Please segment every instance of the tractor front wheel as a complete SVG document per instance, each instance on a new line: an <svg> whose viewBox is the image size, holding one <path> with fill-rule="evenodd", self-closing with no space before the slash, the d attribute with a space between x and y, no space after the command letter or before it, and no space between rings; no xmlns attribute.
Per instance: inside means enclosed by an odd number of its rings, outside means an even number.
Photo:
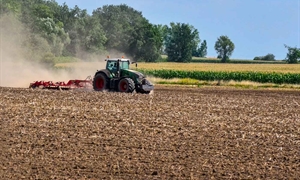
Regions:
<svg viewBox="0 0 300 180"><path fill-rule="evenodd" d="M135 87L134 81L130 78L124 78L120 80L118 84L118 90L119 92L123 92L132 93L134 91Z"/></svg>
<svg viewBox="0 0 300 180"><path fill-rule="evenodd" d="M93 86L94 90L97 91L105 91L103 90L107 89L107 80L108 82L106 75L102 74L104 73L100 73L98 74L94 77Z"/></svg>

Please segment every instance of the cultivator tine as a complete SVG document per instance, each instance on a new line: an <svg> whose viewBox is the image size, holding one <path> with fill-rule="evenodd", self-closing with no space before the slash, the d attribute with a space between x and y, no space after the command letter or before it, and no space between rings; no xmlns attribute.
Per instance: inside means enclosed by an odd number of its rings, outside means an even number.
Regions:
<svg viewBox="0 0 300 180"><path fill-rule="evenodd" d="M50 89L64 90L77 89L91 89L92 87L92 78L93 77L89 76L84 80L70 80L66 83L62 81L57 82L53 83L52 81L36 81L32 83L30 83L29 88L35 89L33 88Z"/></svg>

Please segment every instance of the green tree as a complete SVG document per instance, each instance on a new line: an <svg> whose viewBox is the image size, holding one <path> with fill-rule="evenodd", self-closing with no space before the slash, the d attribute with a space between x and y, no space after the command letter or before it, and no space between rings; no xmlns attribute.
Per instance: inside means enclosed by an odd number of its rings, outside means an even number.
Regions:
<svg viewBox="0 0 300 180"><path fill-rule="evenodd" d="M44 18L52 18L54 17L54 13L47 4L34 4L32 10L33 10L32 13L33 13L35 17Z"/></svg>
<svg viewBox="0 0 300 180"><path fill-rule="evenodd" d="M48 17L49 18L40 18L36 21L38 21L38 31L40 35L46 39L51 47L51 51L54 55L58 56L62 55L62 53L64 46L70 43L70 40L68 35L64 30L64 29L60 27L55 23L53 19Z"/></svg>
<svg viewBox="0 0 300 180"><path fill-rule="evenodd" d="M52 7L58 7L58 5L55 1L51 0L28 0L24 1L10 0L1 0L1 9L1 13L13 13L15 19L22 23L18 28L22 28L25 35L21 38L20 42L25 49L26 47L26 58L35 61L40 61L45 54L51 52L57 56L61 55L61 52L64 46L68 41L68 35L64 32L63 27L60 23L53 20L54 14ZM2 6L3 2L4 6Z"/></svg>
<svg viewBox="0 0 300 180"><path fill-rule="evenodd" d="M154 61L156 56L158 58L160 57L156 54L160 54L161 42L161 37L158 29L150 24L147 19L142 16L142 13L124 4L119 5L107 5L97 9L93 13L93 17L97 18L100 22L104 30L105 35L107 38L105 45L108 51L116 50L132 57L133 57L133 60L137 60ZM150 54L145 52L153 52Z"/></svg>
<svg viewBox="0 0 300 180"><path fill-rule="evenodd" d="M300 48L287 46L288 45L284 45L288 50L287 56L286 57L286 61L291 64L293 64L298 63L298 62L300 59Z"/></svg>
<svg viewBox="0 0 300 180"><path fill-rule="evenodd" d="M53 9L54 13L54 17L57 22L62 22L65 30L68 31L72 29L72 24L74 23L75 17L74 17L75 15L70 12L71 10L67 5L65 2L63 5L59 5L58 7L54 6Z"/></svg>
<svg viewBox="0 0 300 180"><path fill-rule="evenodd" d="M161 59L161 50L163 46L163 36L157 25L149 24L148 23L148 27L145 31L145 43L143 44L142 53L142 59L143 59L147 62L153 62L158 60Z"/></svg>
<svg viewBox="0 0 300 180"><path fill-rule="evenodd" d="M168 57L168 61L179 62L187 62L191 61L193 49L198 46L198 44L200 40L198 31L192 26L188 24L180 23L170 23L170 28L169 26L168 31L165 42L166 50Z"/></svg>
<svg viewBox="0 0 300 180"><path fill-rule="evenodd" d="M201 57L205 57L207 54L207 43L205 39L201 44L199 48L197 50L195 54L195 55L192 56Z"/></svg>
<svg viewBox="0 0 300 180"><path fill-rule="evenodd" d="M153 62L160 59L161 53L161 49L163 42L163 40L160 29L157 25L153 25L145 21L143 26L133 32L132 37L133 37L132 41L129 42L130 51L131 55L134 59L138 59L143 60L147 62Z"/></svg>
<svg viewBox="0 0 300 180"><path fill-rule="evenodd" d="M162 44L160 50L160 54L167 54L166 52L166 48L165 44L167 43L165 43L167 38L168 32L168 27L167 25L163 25L159 24L160 25L156 25L156 26L159 31L159 33L162 39Z"/></svg>
<svg viewBox="0 0 300 180"><path fill-rule="evenodd" d="M270 53L264 56L257 56L252 60L260 60L271 61L275 61L275 55Z"/></svg>
<svg viewBox="0 0 300 180"><path fill-rule="evenodd" d="M232 54L235 48L235 46L233 42L226 36L220 36L216 42L215 45L215 49L218 55L218 57L222 57L221 62L225 63L227 60Z"/></svg>
<svg viewBox="0 0 300 180"><path fill-rule="evenodd" d="M198 30L196 29L191 25L189 25L190 29L192 33L191 32L192 44L192 51L193 53L193 49L197 49L198 48L201 41L200 39Z"/></svg>
<svg viewBox="0 0 300 180"><path fill-rule="evenodd" d="M59 12L57 16L58 21L63 23L65 31L67 32L70 38L70 44L67 45L63 53L65 55L77 56L83 59L89 59L91 55L104 53L105 49L104 45L107 39L104 32L99 20L95 17L88 15L87 11L81 9L77 6L71 9L65 4L59 7L58 12Z"/></svg>

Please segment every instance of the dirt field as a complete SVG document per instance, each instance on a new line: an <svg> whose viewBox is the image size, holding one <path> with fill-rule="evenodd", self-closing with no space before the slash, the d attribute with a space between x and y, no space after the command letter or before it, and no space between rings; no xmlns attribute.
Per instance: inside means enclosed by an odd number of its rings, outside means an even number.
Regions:
<svg viewBox="0 0 300 180"><path fill-rule="evenodd" d="M154 94L150 95L71 91L59 91L0 88L0 179L210 179L214 178L219 179L296 179L300 177L300 91L248 90L243 90L200 88L156 87Z"/></svg>

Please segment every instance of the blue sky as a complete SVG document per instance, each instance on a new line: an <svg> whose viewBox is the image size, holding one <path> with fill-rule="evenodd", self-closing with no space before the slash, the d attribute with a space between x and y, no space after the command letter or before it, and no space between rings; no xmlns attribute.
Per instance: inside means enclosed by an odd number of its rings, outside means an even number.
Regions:
<svg viewBox="0 0 300 180"><path fill-rule="evenodd" d="M169 24L173 22L187 23L194 26L199 32L201 40L206 40L208 45L208 57L216 57L217 55L214 49L214 45L218 37L222 35L226 35L232 40L236 47L232 57L236 59L252 59L256 56L261 56L270 53L274 54L276 59L285 59L287 51L283 44L300 47L300 0L145 0L141 1L135 0L55 0L60 4L66 3L71 9L76 5L82 9L87 9L88 13L92 15L92 11L104 5L112 4L116 5L125 4L139 11L141 11L144 17L154 24Z"/></svg>

